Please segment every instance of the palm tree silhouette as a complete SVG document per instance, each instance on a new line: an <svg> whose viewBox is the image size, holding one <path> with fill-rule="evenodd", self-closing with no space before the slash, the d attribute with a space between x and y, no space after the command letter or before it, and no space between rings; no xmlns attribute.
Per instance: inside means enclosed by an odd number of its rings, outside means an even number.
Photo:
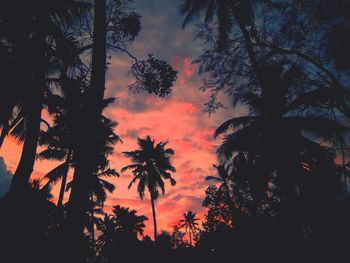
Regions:
<svg viewBox="0 0 350 263"><path fill-rule="evenodd" d="M284 187L285 193L292 193L291 185L297 181L302 182L302 177L295 176L305 173L309 167L324 163L333 163L332 155L327 148L314 141L318 138L327 141L338 140L346 130L344 126L328 117L306 111L303 104L299 103L298 95L293 91L293 85L299 77L294 66L289 66L287 71L283 70L286 64L277 64L273 65L265 65L264 70L265 83L270 83L269 88L260 93L248 90L237 99L250 109L251 115L234 118L223 123L216 129L215 136L223 134L232 128L233 132L226 134L217 152L220 157L230 158L234 152L246 152L258 159L261 166L261 175L255 177L256 188L264 189L263 185L269 180L272 172L277 168L277 174L285 174L279 178L282 189ZM299 108L303 108L302 113Z"/></svg>
<svg viewBox="0 0 350 263"><path fill-rule="evenodd" d="M93 0L93 33L89 32L87 34L90 41L89 45L81 47L81 52L92 49L91 62L91 71L88 88L85 101L81 109L82 113L80 121L80 126L85 135L78 138L76 152L74 179L70 199L70 205L67 215L67 230L76 240L80 240L84 230L84 220L85 214L88 209L86 205L89 195L88 183L89 179L87 176L94 173L99 160L98 145L98 132L95 128L99 123L103 108L104 100L106 64L107 60L107 41L108 35L112 40L113 44L118 44L119 41L124 42L132 41L139 31L138 26L131 34L127 29L134 27L121 27L120 21L126 21L121 18L130 10L127 2L123 4L117 2L111 1L111 6L107 6L107 0ZM77 258L81 257L80 253L75 249L74 254ZM109 20L113 16L117 22ZM138 15L133 17L138 19ZM112 12L107 15L108 11Z"/></svg>
<svg viewBox="0 0 350 263"><path fill-rule="evenodd" d="M45 144L48 148L37 154L38 159L43 159L56 160L60 161L64 160L64 162L56 167L43 177L48 180L48 184L54 184L62 179L58 203L58 207L62 208L65 189L66 189L67 177L69 169L74 167L76 156L75 151L77 138L81 136L82 132L78 124L77 120L81 119L81 108L84 102L86 90L87 88L82 80L70 78L66 76L60 79L61 86L65 87L63 96L51 94L48 98L49 104L49 111L53 113L55 117L53 125L46 131L42 133L39 139L39 145L44 146ZM122 140L113 132L118 123L113 122L102 116L101 117L98 132L100 148L99 152L102 156L101 162L105 163L104 157L112 152L112 146L117 142ZM115 100L112 98L104 99L103 106L105 108Z"/></svg>
<svg viewBox="0 0 350 263"><path fill-rule="evenodd" d="M197 221L200 219L196 218L196 213L195 213L190 210L188 212L183 214L184 219L180 220L181 225L180 226L181 228L185 228L186 232L188 232L189 233L190 247L192 247L192 234L195 235L196 230L198 230L199 223L198 225Z"/></svg>
<svg viewBox="0 0 350 263"><path fill-rule="evenodd" d="M4 104L5 109L1 112L2 116L0 117L2 130L1 143L8 132L12 129L17 129L25 128L23 135L24 140L22 154L12 182L11 189L22 188L28 182L31 175L35 159L38 138L40 133L41 113L43 106L46 93L50 89L48 83L48 76L52 76L58 73L59 66L65 63L70 64L74 59L70 52L76 48L75 43L72 39L71 35L65 32L68 27L76 22L85 9L86 5L71 0L57 1L39 1L31 2L18 0L20 1L3 1L0 9L5 10L9 19L7 21L8 31L5 30L8 38L13 47L14 56L19 67L16 69L21 73L18 77L20 80L15 84L22 84L13 88L17 95ZM16 34L10 33L15 30Z"/></svg>
<svg viewBox="0 0 350 263"><path fill-rule="evenodd" d="M101 233L97 241L98 246L102 249L104 245L109 246L113 246L113 242L125 242L124 238L136 240L138 235L143 235L145 224L144 222L149 219L147 217L142 215L137 215L137 210L131 210L128 208L117 205L113 207L113 214L105 214L103 219L101 219L97 225L98 229ZM118 240L119 237L123 240Z"/></svg>
<svg viewBox="0 0 350 263"><path fill-rule="evenodd" d="M154 146L155 141L148 136L144 139L138 138L139 150L128 152L123 152L124 156L131 158L133 163L122 168L122 173L130 169L134 176L128 187L130 189L135 182L139 181L138 184L137 191L141 199L143 199L145 190L147 188L150 194L154 226L154 239L157 240L157 228L155 206L154 201L159 197L159 187L164 195L165 191L165 188L163 179L169 179L172 186L176 184L176 180L172 178L171 173L176 171L172 165L170 159L174 154L174 150L170 148L165 148L167 142L161 142Z"/></svg>
<svg viewBox="0 0 350 263"><path fill-rule="evenodd" d="M95 231L94 233L95 226L98 222L98 220L95 216L95 214L104 214L102 209L107 198L107 193L113 193L115 189L115 185L104 179L101 177L109 177L107 178L115 177L119 177L119 175L114 169L106 168L105 170L101 170L97 171L94 175L90 177L89 190L90 188L89 199L89 209L87 212L87 220L86 224L89 231L91 235L91 240L94 244L95 238ZM70 181L67 185L66 189L67 191L71 189L73 182L74 181ZM108 166L108 160L104 167Z"/></svg>
<svg viewBox="0 0 350 263"><path fill-rule="evenodd" d="M137 211L135 210L131 210L128 208L117 205L113 207L113 213L115 220L115 224L119 227L119 231L126 233L131 236L135 238L139 235L143 235L145 226L144 221L148 220L148 218L142 215L137 215Z"/></svg>

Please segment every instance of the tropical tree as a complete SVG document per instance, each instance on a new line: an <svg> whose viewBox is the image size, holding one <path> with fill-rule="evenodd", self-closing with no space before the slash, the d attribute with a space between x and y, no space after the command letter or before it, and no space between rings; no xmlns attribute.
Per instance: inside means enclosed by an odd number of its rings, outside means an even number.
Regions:
<svg viewBox="0 0 350 263"><path fill-rule="evenodd" d="M95 240L95 236L94 232L95 226L98 222L99 219L95 217L95 214L99 215L104 214L103 211L104 202L106 201L107 197L107 193L113 193L115 189L115 185L104 179L101 177L109 177L107 178L115 177L119 177L119 175L114 169L108 168L108 160L100 169L100 170L95 173L90 177L89 188L90 189L89 196L89 209L86 216L86 225L91 235L91 241L94 242ZM74 181L70 181L67 185L66 190L67 191L71 189L73 182Z"/></svg>
<svg viewBox="0 0 350 263"><path fill-rule="evenodd" d="M103 108L103 101L105 86L105 75L107 63L107 49L119 52L123 52L133 58L135 67L137 68L137 83L139 84L144 82L145 90L151 93L155 93L159 96L162 96L164 90L169 95L172 85L176 78L176 72L170 72L166 64L159 60L155 60L153 71L149 69L147 61L151 59L140 61L126 50L126 44L134 40L140 30L140 16L129 7L130 0L109 1L105 0L95 0L92 18L86 26L89 30L85 34L89 40L87 44L81 47L82 52L92 49L91 62L91 72L89 82L89 88L85 102L82 108L83 117L80 121L80 126L86 135L77 140L75 174L70 199L70 206L67 215L67 233L71 233L75 239L81 239L84 228L84 217L87 210L86 201L89 197L89 190L86 182L90 180L87 176L93 174L97 165L98 151L96 144L97 132L94 128L98 122ZM79 257L79 252L75 249L74 253ZM148 76L145 78L140 78L142 74ZM91 31L91 20L93 25Z"/></svg>
<svg viewBox="0 0 350 263"><path fill-rule="evenodd" d="M181 225L180 226L181 228L185 228L186 232L189 234L190 246L191 248L192 246L192 235L194 236L196 232L199 228L199 224L196 222L200 220L197 218L196 217L196 213L195 213L190 210L188 212L183 214L183 218L185 219L180 220Z"/></svg>
<svg viewBox="0 0 350 263"><path fill-rule="evenodd" d="M137 215L137 211L117 205L113 207L113 214L115 218L115 222L117 227L117 231L120 231L126 233L131 236L135 238L137 238L138 235L143 236L145 226L144 221L148 220L148 218L142 215Z"/></svg>
<svg viewBox="0 0 350 263"><path fill-rule="evenodd" d="M90 194L90 209L88 218L90 219L90 224L88 224L89 228L90 228L91 238L92 242L95 242L95 223L98 223L95 219L95 212L99 213L102 211L96 210L95 209L95 204L100 205L98 206L103 207L104 203L105 202L107 197L106 194L107 192L112 193L114 192L115 188L114 184L111 183L106 180L101 178L102 177L115 177L120 175L113 169L107 169L103 171L101 171L94 176L92 178Z"/></svg>
<svg viewBox="0 0 350 263"><path fill-rule="evenodd" d="M236 152L248 152L257 169L246 177L250 184L250 189L255 193L255 198L260 199L266 194L268 184L277 187L288 201L297 201L296 197L305 196L301 193L311 192L316 193L324 192L331 186L335 189L335 178L330 175L335 174L334 156L330 148L325 145L326 141L331 145L334 140L341 140L342 136L347 129L343 125L324 115L311 111L307 111L299 99L294 85L298 83L299 77L298 70L293 66L289 66L289 70L283 70L289 65L283 64L277 65L265 66L265 72L264 77L269 80L271 88L263 93L257 93L253 91L247 91L239 100L250 109L250 115L234 118L223 123L216 129L215 136L224 133L232 128L233 132L226 134L217 152L220 157L229 158ZM322 200L326 203L335 198L335 192L328 190L328 195L322 194ZM309 181L314 175L319 184L311 186ZM294 209L297 203L293 203Z"/></svg>
<svg viewBox="0 0 350 263"><path fill-rule="evenodd" d="M139 243L138 236L142 236L144 231L145 225L145 221L149 219L142 215L137 215L137 210L132 210L128 208L117 205L113 207L113 214L105 214L103 218L98 222L97 227L101 234L96 242L98 246L99 256L110 262L114 261L122 255L126 256L129 252L131 248L136 249ZM133 257L129 255L129 257Z"/></svg>
<svg viewBox="0 0 350 263"><path fill-rule="evenodd" d="M63 203L63 199L66 188L67 179L69 168L74 168L75 160L75 150L77 137L81 136L81 130L77 125L76 120L80 118L80 108L84 100L84 94L79 80L67 79L64 81L69 83L70 87L65 93L65 96L54 95L49 99L54 101L50 109L55 115L53 127L42 133L38 143L43 146L47 144L47 148L38 154L39 159L63 160L65 161L45 175L44 179L47 179L48 184L54 184L62 179L58 202L58 206L62 207ZM113 122L101 115L99 133L100 147L99 151L101 155L101 165L107 162L104 158L104 156L111 154L113 150L113 145L117 142L122 140L113 132L118 123ZM103 100L106 107L115 100L111 98ZM107 172L113 172L110 168ZM107 171L100 171L105 173Z"/></svg>
<svg viewBox="0 0 350 263"><path fill-rule="evenodd" d="M22 155L13 179L11 189L21 188L28 183L34 165L37 143L40 131L41 115L45 97L50 90L48 83L48 77L59 73L61 64L71 65L77 61L71 54L76 47L71 35L66 30L76 22L89 5L85 3L71 0L57 1L36 1L32 2L17 0L19 1L4 1L1 6L2 14L3 38L11 47L15 62L19 67L17 72L21 72L18 77L19 81L15 81L13 89L3 106L1 121L2 133L2 140L8 133L12 129L15 134L24 141ZM24 132L17 133L24 128ZM12 97L13 93L18 94Z"/></svg>
<svg viewBox="0 0 350 263"><path fill-rule="evenodd" d="M176 171L172 164L170 159L174 154L174 150L170 148L165 148L168 142L161 142L155 145L154 146L155 141L148 136L144 139L138 138L139 149L131 152L123 152L124 156L131 158L133 163L122 168L122 173L131 169L134 176L128 187L130 189L134 183L138 181L137 191L141 199L144 198L146 187L149 192L151 201L154 227L154 239L157 240L157 228L155 206L154 202L159 196L159 188L164 195L165 191L165 187L164 180L169 180L172 186L173 186L177 183L170 173Z"/></svg>

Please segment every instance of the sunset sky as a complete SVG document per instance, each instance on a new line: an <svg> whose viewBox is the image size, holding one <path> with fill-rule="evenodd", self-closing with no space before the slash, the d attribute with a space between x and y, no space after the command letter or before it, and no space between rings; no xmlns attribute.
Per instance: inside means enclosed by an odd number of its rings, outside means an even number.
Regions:
<svg viewBox="0 0 350 263"><path fill-rule="evenodd" d="M192 42L195 35L195 28L181 29L183 19L178 11L178 1L170 0L136 0L134 6L142 16L142 30L139 36L130 48L131 53L140 58L145 58L149 53L167 61L178 71L178 79L171 96L163 100L147 94L129 94L127 86L133 80L128 70L132 61L129 57L123 54L112 54L111 64L108 71L106 87L106 97L116 97L117 101L104 113L120 124L115 131L125 142L116 146L115 154L111 157L112 167L118 170L131 162L122 156L121 152L137 149L137 137L143 137L149 135L157 141L169 141L168 146L175 150L175 155L173 163L177 170L173 177L178 181L175 187L166 184L166 194L158 199L156 203L156 208L159 230L168 230L181 218L183 213L190 209L198 214L202 218L205 211L201 205L204 197L204 191L208 185L204 178L215 173L212 166L216 161L215 152L218 141L213 141L213 130L224 120L238 114L228 105L228 109L221 110L210 117L203 110L203 104L209 100L209 94L198 90L202 83L202 77L198 75L197 67L191 63L201 52L203 47L200 42ZM152 235L152 226L151 205L147 193L144 201L140 200L136 191L136 186L128 191L127 186L131 179L130 173L126 173L112 181L116 186L115 192L109 196L106 206L106 211L110 211L111 206L119 204L134 209L148 217L146 233ZM0 151L6 166L0 158L1 175L0 186L3 190L10 178L8 170L13 173L18 163L21 151L21 147L9 137ZM32 178L41 177L53 167L53 163L45 161L37 161ZM53 191L57 197L58 186Z"/></svg>

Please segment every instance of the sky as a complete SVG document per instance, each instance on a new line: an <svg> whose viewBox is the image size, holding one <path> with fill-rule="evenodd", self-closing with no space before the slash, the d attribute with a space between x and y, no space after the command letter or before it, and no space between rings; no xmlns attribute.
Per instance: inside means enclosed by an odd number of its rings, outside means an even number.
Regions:
<svg viewBox="0 0 350 263"><path fill-rule="evenodd" d="M137 0L133 5L138 13L142 15L142 31L129 49L132 54L141 59L151 54L160 59L166 60L179 74L171 96L162 99L148 94L129 94L127 87L132 81L129 69L132 61L127 55L111 53L110 65L107 73L106 90L106 97L117 97L116 102L106 110L105 115L120 123L115 131L122 139L124 143L116 145L115 152L111 157L111 167L119 171L123 166L130 164L130 160L123 157L122 152L137 149L137 137L144 137L149 134L156 142L168 141L168 146L176 151L172 162L177 171L173 176L178 183L173 188L168 182L166 186L166 193L156 201L156 208L158 227L160 231L164 230L171 231L172 226L177 223L188 210L195 211L202 220L206 211L202 206L205 190L209 184L204 177L215 174L215 170L212 166L216 161L215 150L220 141L214 141L213 132L218 125L225 120L237 114L229 107L209 116L203 112L203 104L209 100L209 94L199 90L202 83L202 77L198 75L198 67L191 62L201 53L203 47L200 42L194 42L195 28L191 27L185 29L181 29L183 19L178 10L178 1L170 0ZM113 205L120 205L129 207L148 217L145 234L152 235L153 228L150 198L146 193L145 199L141 201L136 191L136 185L128 191L127 187L132 178L131 173L123 173L119 178L109 180L117 186L114 193L109 195L105 205L105 211L110 212ZM0 196L8 183L9 174L15 171L21 152L21 146L9 138L5 142L0 152ZM44 161L36 161L32 178L40 178L53 168L55 163ZM58 187L54 187L53 192L57 200Z"/></svg>

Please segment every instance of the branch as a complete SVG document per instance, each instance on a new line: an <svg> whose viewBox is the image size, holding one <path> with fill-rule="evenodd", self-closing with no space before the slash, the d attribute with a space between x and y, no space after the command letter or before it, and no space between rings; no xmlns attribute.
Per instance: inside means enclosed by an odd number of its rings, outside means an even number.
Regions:
<svg viewBox="0 0 350 263"><path fill-rule="evenodd" d="M112 49L120 51L126 54L131 58L134 60L135 64L138 64L138 59L127 50L118 46L113 45L111 44L107 44L107 47L112 48Z"/></svg>
<svg viewBox="0 0 350 263"><path fill-rule="evenodd" d="M332 81L336 86L337 88L341 88L341 85L338 80L331 71L324 66L322 64L319 60L312 56L304 53L300 51L293 49L283 48L273 44L274 43L266 42L260 42L259 40L259 44L264 45L262 46L268 47L277 51L284 54L291 55L295 55L300 57L311 63L323 71Z"/></svg>

